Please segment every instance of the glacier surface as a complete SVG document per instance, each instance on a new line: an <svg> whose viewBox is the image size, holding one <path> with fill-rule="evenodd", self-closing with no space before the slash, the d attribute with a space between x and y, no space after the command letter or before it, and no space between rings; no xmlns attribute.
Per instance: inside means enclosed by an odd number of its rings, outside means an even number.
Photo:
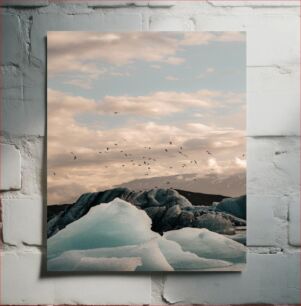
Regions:
<svg viewBox="0 0 301 306"><path fill-rule="evenodd" d="M183 250L191 252L201 257L214 259L218 259L225 260L233 262L241 262L245 261L246 251L245 246L235 241L224 236L208 230L204 228L203 229L195 228L181 228L183 229L166 232L163 237L169 240L175 241L180 245Z"/></svg>
<svg viewBox="0 0 301 306"><path fill-rule="evenodd" d="M228 238L205 229L187 228L166 232L163 237L151 230L151 220L146 212L123 200L115 197L114 201L91 208L88 214L70 224L48 239L48 258L47 265L49 271L183 271L195 271L215 269L229 269L233 264L243 261L246 250L244 246Z"/></svg>
<svg viewBox="0 0 301 306"><path fill-rule="evenodd" d="M113 247L129 245L136 245L151 240L159 235L151 231L151 221L144 211L136 208L131 204L117 198L112 201L112 202L93 207L89 212L81 218L67 226L55 235L48 239L48 256L54 257L68 250L79 250L92 249L102 247Z"/></svg>

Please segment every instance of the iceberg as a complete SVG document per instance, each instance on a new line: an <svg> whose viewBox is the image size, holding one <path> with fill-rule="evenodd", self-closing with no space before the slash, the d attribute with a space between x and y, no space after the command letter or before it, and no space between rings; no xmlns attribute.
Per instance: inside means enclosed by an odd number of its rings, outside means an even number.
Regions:
<svg viewBox="0 0 301 306"><path fill-rule="evenodd" d="M102 268L110 267L115 262L117 266L113 271L117 271L120 267L120 271L189 271L193 270L195 271L208 269L230 267L232 263L220 260L201 258L192 253L183 251L177 242L170 241L164 238L156 238L144 244L136 246L128 246L108 248L102 248L87 250L83 250L67 251L55 258L48 261L48 271L93 271L93 264L95 264L95 271L102 271ZM109 259L116 259L115 261L109 261ZM123 261L117 261L117 259L124 259Z"/></svg>
<svg viewBox="0 0 301 306"><path fill-rule="evenodd" d="M67 271L71 269L76 271L79 268L87 267L87 265L82 266L82 258L91 259L90 263L95 262L97 265L97 259L108 259L114 258L119 259L128 259L123 263L123 271L132 271L133 263L137 263L137 257L139 260L139 264L135 268L136 271L172 271L174 270L163 255L156 240L152 240L144 244L132 246L127 246L108 248L100 248L88 250L84 250L66 251L61 255L53 259L48 261L48 270L60 271L64 270ZM125 269L128 262L129 268ZM133 258L133 261L129 260ZM102 265L102 261L99 261Z"/></svg>
<svg viewBox="0 0 301 306"><path fill-rule="evenodd" d="M100 271L135 271L137 267L141 265L141 259L138 257L133 257L129 258L125 257L121 258L104 258L88 257L84 256L80 251L73 251L69 252L65 252L60 256L48 261L47 265L48 271L83 271L87 272Z"/></svg>
<svg viewBox="0 0 301 306"><path fill-rule="evenodd" d="M129 203L116 197L112 202L94 207L90 209L89 213L76 221L71 223L52 237L48 239L48 257L53 258L68 250L84 250L102 247L111 247L142 244L160 235L150 230L151 226L151 220L144 211L138 209Z"/></svg>
<svg viewBox="0 0 301 306"><path fill-rule="evenodd" d="M174 242L175 241L168 240L162 237L158 239L159 246L163 254L169 263L174 269L176 271L194 271L210 269L215 268L222 268L227 267L232 265L232 263L225 261L212 259L202 258L193 253L183 251L178 243Z"/></svg>
<svg viewBox="0 0 301 306"><path fill-rule="evenodd" d="M216 259L229 261L233 263L240 262L244 262L246 255L246 247L239 243L222 235L210 231L206 229L190 228L182 228L182 229L170 231L165 233L163 237L167 238L166 239L174 241L178 243L184 251L188 251L195 254L200 257L212 259Z"/></svg>
<svg viewBox="0 0 301 306"><path fill-rule="evenodd" d="M47 265L49 271L194 271L218 269L228 269L245 255L245 248L240 244L219 234L213 233L206 229L188 228L176 230L165 233L163 237L151 230L152 221L146 212L123 200L117 198L109 203L92 207L88 213L81 218L71 223L48 240L48 258Z"/></svg>

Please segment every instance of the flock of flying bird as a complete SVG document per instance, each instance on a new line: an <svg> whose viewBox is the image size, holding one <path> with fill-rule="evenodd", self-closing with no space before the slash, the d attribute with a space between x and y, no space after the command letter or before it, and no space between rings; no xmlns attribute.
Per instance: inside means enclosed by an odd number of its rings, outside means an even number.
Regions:
<svg viewBox="0 0 301 306"><path fill-rule="evenodd" d="M119 150L119 153L123 154L123 155L131 164L131 166L146 167L145 171L144 176L149 176L151 169L152 163L158 160L152 157L142 156L138 157L138 161L134 159L133 154L125 152L124 150ZM166 153L170 152L170 151L174 153L176 150L176 153L184 157L189 160L188 164L192 164L196 166L198 165L198 161L194 159L190 159L188 155L184 151L182 146L178 147L175 147L172 141L169 141L169 146L173 146L170 148L164 148L163 152ZM111 152L116 152L115 148L118 148L118 143L114 143L114 150L110 147L106 147L103 151L99 151L98 154L108 153ZM71 156L74 161L78 160L79 158L74 152L70 152ZM213 154L209 150L205 150L206 154L213 157ZM187 167L187 163L182 162L180 167L184 168ZM152 150L152 147L146 146L143 148L146 150ZM170 181L166 181L165 184L170 185ZM126 167L125 162L120 166ZM169 166L169 169L173 169L173 166ZM119 112L114 112L115 116ZM243 159L245 156L245 154L242 154ZM56 172L53 172L54 177L56 174ZM103 167L108 168L108 166L106 165ZM194 178L194 182L198 179ZM157 188L157 186L154 187Z"/></svg>
<svg viewBox="0 0 301 306"><path fill-rule="evenodd" d="M146 167L145 171L144 176L149 176L151 169L152 163L157 161L157 159L155 158L142 155L142 156L138 157L138 161L134 159L133 154L125 152L124 150L119 150L119 153L123 154L124 158L126 158L131 164L131 166L144 167ZM109 147L107 147L102 151L98 151L98 154L105 154L111 152L116 152L115 148L118 147L118 143L114 143L114 149ZM190 158L187 154L183 152L183 148L181 145L180 147L176 149L177 154L181 155L186 158ZM71 158L75 161L79 159L79 156L74 153L75 152L70 152ZM163 153L173 152L172 151L172 149L168 148L164 148ZM190 164L198 165L198 161L193 159L194 160L190 160ZM146 150L152 150L152 148L153 147L147 146L143 148ZM168 145L173 146L173 150L175 148L172 141L169 141ZM182 163L181 166L182 168L187 167L187 163ZM206 150L207 155L212 155L211 151ZM170 181L166 181L165 185L170 185ZM125 167L127 166L124 162L121 166ZM174 167L169 165L169 169L173 169ZM107 164L103 167L108 168ZM54 177L56 173L57 172L53 172ZM157 186L154 187L157 188Z"/></svg>
<svg viewBox="0 0 301 306"><path fill-rule="evenodd" d="M145 155L139 156L134 157L132 153L125 152L124 150L119 150L119 152L125 158L127 163L122 163L120 167L126 167L130 163L131 166L140 167L145 167L144 176L149 176L152 168L151 167L154 162L157 162L157 159L150 156L147 156L149 151L154 150L149 146L145 146L144 149L148 151ZM166 153L170 152L172 153L176 153L184 157L189 161L185 163L181 162L181 167L184 168L190 165L188 164L198 166L198 161L194 159L190 159L188 155L184 151L182 146L178 147L174 145L172 141L168 142L169 147L162 149L162 153ZM114 143L114 147L107 147L103 150L98 152L99 155L108 153L113 152L117 152L116 148L118 148L118 143ZM70 152L71 158L75 161L79 159L79 156L74 153L75 152ZM213 157L213 153L208 150L204 150L206 154ZM165 184L170 186L170 181L166 181ZM173 166L169 166L169 169L173 169ZM197 177L192 180L197 181ZM53 172L54 177L56 174L56 172ZM245 154L242 154L242 157L245 157ZM106 165L103 167L108 168L108 166ZM156 185L155 188L159 188Z"/></svg>

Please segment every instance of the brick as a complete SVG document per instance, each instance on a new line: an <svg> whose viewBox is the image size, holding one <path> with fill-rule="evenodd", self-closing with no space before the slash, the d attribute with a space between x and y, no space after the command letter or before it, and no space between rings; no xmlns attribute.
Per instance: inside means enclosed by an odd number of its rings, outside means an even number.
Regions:
<svg viewBox="0 0 301 306"><path fill-rule="evenodd" d="M93 1L86 1L88 6L88 7L103 8L113 8L126 7L135 5L136 7L136 4L139 5L147 6L148 5L148 1L137 1L139 2L131 1L122 1L118 0L114 1L99 1L95 0ZM141 2L143 3L140 3Z"/></svg>
<svg viewBox="0 0 301 306"><path fill-rule="evenodd" d="M170 303L179 303L184 304L188 303L205 304L222 304L269 303L285 304L296 303L300 301L299 289L300 283L300 253L288 254L273 254L275 255L249 253L247 257L247 268L241 273L233 273L179 274L175 275L169 274L166 279L165 283L163 297Z"/></svg>
<svg viewBox="0 0 301 306"><path fill-rule="evenodd" d="M247 120L247 132L249 136L276 135L300 135L300 71L299 67L291 66L287 66L283 68L278 66L271 67L247 67L247 99L248 103Z"/></svg>
<svg viewBox="0 0 301 306"><path fill-rule="evenodd" d="M284 245L286 242L286 230L287 208L287 198L283 197L255 195L248 195L247 200L247 216L248 220L247 231L247 246L278 246L280 242Z"/></svg>
<svg viewBox="0 0 301 306"><path fill-rule="evenodd" d="M263 14L263 16L258 16L254 19L251 20L247 26L247 62L248 66L267 66L278 65L282 67L294 65L300 67L300 19L298 15L298 9L296 9L296 15L291 15L285 14L273 15Z"/></svg>
<svg viewBox="0 0 301 306"><path fill-rule="evenodd" d="M2 128L4 131L10 135L24 136L25 135L35 135L37 136L45 134L45 88L46 84L44 71L40 68L29 66L24 66L22 71L18 68L9 66L2 68L4 84L2 106L3 117Z"/></svg>
<svg viewBox="0 0 301 306"><path fill-rule="evenodd" d="M246 0L242 1L238 0L226 1L222 1L208 0L207 2L212 5L216 7L267 7L287 7L285 6L294 7L298 7L300 3L296 0L297 1L268 1L270 0L264 1L258 1Z"/></svg>
<svg viewBox="0 0 301 306"><path fill-rule="evenodd" d="M2 100L11 101L21 101L23 97L22 87L23 85L22 71L17 67L15 66L2 66L0 69L1 76L1 80L0 87L2 96Z"/></svg>
<svg viewBox="0 0 301 306"><path fill-rule="evenodd" d="M125 7L132 5L136 4L135 3L134 1L89 1L87 5L90 7L108 8Z"/></svg>
<svg viewBox="0 0 301 306"><path fill-rule="evenodd" d="M49 275L40 267L43 267L42 255L39 251L31 252L22 252L2 252L1 268L2 276L2 304L9 304L91 304L150 304L150 291L151 287L150 276L138 274L134 275L124 274L115 275L101 274L84 274L80 277L77 275L66 275L61 274L55 275Z"/></svg>
<svg viewBox="0 0 301 306"><path fill-rule="evenodd" d="M220 12L212 11L205 8L201 10L207 13L201 15L197 14L193 15L195 22L196 31L246 31L246 25L248 21L248 17L246 17L244 13L240 12L239 14L232 11L225 13Z"/></svg>
<svg viewBox="0 0 301 306"><path fill-rule="evenodd" d="M258 195L281 196L292 194L299 193L300 187L300 139L297 137L256 137L247 139L247 195Z"/></svg>
<svg viewBox="0 0 301 306"><path fill-rule="evenodd" d="M42 238L43 228L42 224L43 220L43 207L46 212L46 205L44 208L43 204L42 199L23 199L2 199L3 219L3 242L12 245L19 247L23 245L42 245Z"/></svg>
<svg viewBox="0 0 301 306"><path fill-rule="evenodd" d="M0 189L1 191L10 190L17 190L21 188L21 158L20 151L12 145L4 144L0 144L1 160L1 182Z"/></svg>
<svg viewBox="0 0 301 306"><path fill-rule="evenodd" d="M11 7L39 7L46 6L49 4L48 0L3 0L0 2L0 6Z"/></svg>
<svg viewBox="0 0 301 306"><path fill-rule="evenodd" d="M290 195L289 198L290 199L289 204L289 243L294 246L300 247L301 246L300 227L300 194L298 193L299 194Z"/></svg>
<svg viewBox="0 0 301 306"><path fill-rule="evenodd" d="M46 84L46 74L44 69L39 67L30 66L23 70L24 76L23 103L26 108L23 109L24 113L23 116L27 120L23 119L23 124L22 128L25 134L32 135L41 136L45 135L45 122L46 112L45 107L47 102L45 94ZM20 134L20 131L17 132Z"/></svg>
<svg viewBox="0 0 301 306"><path fill-rule="evenodd" d="M190 31L194 30L194 25L191 19L187 18L185 18L185 16L180 17L176 17L163 15L156 15L158 14L151 16L149 22L149 30L152 31Z"/></svg>
<svg viewBox="0 0 301 306"><path fill-rule="evenodd" d="M176 5L178 3L175 1L167 1L157 0L159 1L153 0L149 0L148 3L149 7L156 8L170 8Z"/></svg>
<svg viewBox="0 0 301 306"><path fill-rule="evenodd" d="M20 21L17 15L5 13L6 14L1 14L1 18L2 28L5 33L3 36L3 40L1 45L2 51L2 56L1 65L8 65L13 64L18 65L21 63L24 56L25 48L24 42L22 39L21 30L21 26Z"/></svg>
<svg viewBox="0 0 301 306"><path fill-rule="evenodd" d="M40 197L41 195L45 195L45 186L46 168L44 163L45 159L45 139L41 137L32 137L28 140L23 140L22 143L22 194L27 197Z"/></svg>
<svg viewBox="0 0 301 306"><path fill-rule="evenodd" d="M158 1L150 0L140 1L142 0L134 1L124 1L116 0L110 1L93 0L89 0L84 2L87 3L88 7L101 8L116 8L132 6L141 7L145 7L147 6L157 8L169 8L175 5L175 1ZM83 2L79 1L77 2L81 3ZM75 0L73 3L76 2Z"/></svg>

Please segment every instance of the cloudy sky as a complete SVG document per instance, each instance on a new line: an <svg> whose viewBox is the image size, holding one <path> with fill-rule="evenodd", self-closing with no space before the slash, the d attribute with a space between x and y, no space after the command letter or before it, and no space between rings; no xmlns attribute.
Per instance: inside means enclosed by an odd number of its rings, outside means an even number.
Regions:
<svg viewBox="0 0 301 306"><path fill-rule="evenodd" d="M175 32L123 33L73 32L48 32L48 204L57 204L74 202L82 192L99 191L134 180L143 180L158 177L188 177L195 182L199 179L202 183L207 176L233 177L245 172L245 50L245 35L241 32L199 32L179 33ZM155 181L158 187L171 187L165 179ZM185 190L190 188L186 181ZM194 183L192 191L197 191Z"/></svg>

